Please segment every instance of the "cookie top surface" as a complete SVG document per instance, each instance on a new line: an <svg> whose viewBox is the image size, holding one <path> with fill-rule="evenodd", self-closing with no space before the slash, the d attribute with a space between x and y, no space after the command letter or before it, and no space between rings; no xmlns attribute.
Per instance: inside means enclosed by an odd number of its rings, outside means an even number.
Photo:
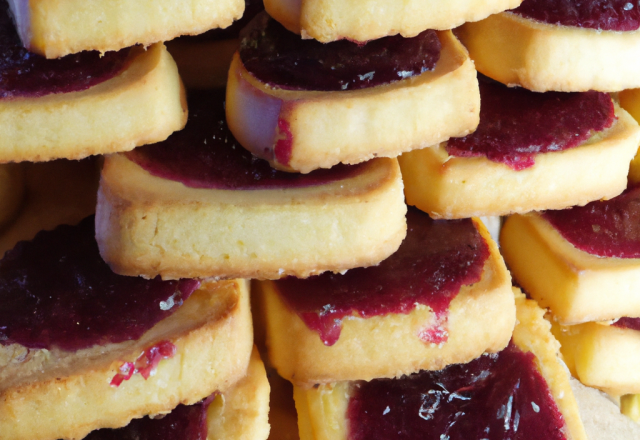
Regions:
<svg viewBox="0 0 640 440"><path fill-rule="evenodd" d="M440 317L446 317L450 303L457 294L461 286L475 283L481 279L485 261L489 256L488 245L471 220L433 221L424 213L414 208L410 208L407 215L407 236L398 251L377 266L349 270L345 275L327 273L306 279L290 277L275 282L278 290L287 305L301 317L308 327L318 332L325 345L332 345L339 339L342 319L355 314L364 318L392 313L410 313L419 303L428 306ZM439 343L438 337L443 335L424 335L428 342Z"/></svg>
<svg viewBox="0 0 640 440"><path fill-rule="evenodd" d="M157 144L140 147L125 154L128 158L153 175L167 179L181 182L188 187L230 190L245 190L298 188L320 185L355 176L366 168L365 164L351 165L337 165L329 169L316 170L308 174L289 173L273 169L267 161L255 157L238 143L228 128L225 118L223 91L215 92L199 92L189 97L189 118L185 129L173 134L166 140Z"/></svg>
<svg viewBox="0 0 640 440"><path fill-rule="evenodd" d="M636 186L627 190L620 195L607 201L594 201L584 206L555 211L545 211L542 215L564 238L577 248L587 253L601 257L632 258L640 258L640 187Z"/></svg>
<svg viewBox="0 0 640 440"><path fill-rule="evenodd" d="M518 15L551 24L587 28L611 31L633 31L640 28L640 2L625 0L525 0L519 7L513 10Z"/></svg>
<svg viewBox="0 0 640 440"><path fill-rule="evenodd" d="M398 379L378 379L358 384L349 402L347 412L350 429L349 440L392 438L436 440L446 439L494 439L515 438L523 440L532 439L565 439L564 431L565 423L546 382L536 367L534 354L521 350L512 342L505 350L496 354L485 355L467 364L452 365L440 371L425 371Z"/></svg>
<svg viewBox="0 0 640 440"><path fill-rule="evenodd" d="M304 40L298 35L288 31L265 13L256 17L243 32L239 54L245 68L259 80L271 86L289 90L308 90L325 91L356 90L394 82L433 70L440 57L441 44L435 31L427 30L412 38L404 38L400 36L385 37L362 44L353 43L345 40L324 44L312 39Z"/></svg>
<svg viewBox="0 0 640 440"><path fill-rule="evenodd" d="M60 226L54 230L41 232L31 241L19 242L0 262L0 344L17 343L30 348L56 348L73 351L99 344L115 343L136 339L158 322L176 311L181 304L199 286L199 282L191 280L172 281L146 280L141 278L116 275L100 257L94 235L94 218L89 216L77 226Z"/></svg>
<svg viewBox="0 0 640 440"><path fill-rule="evenodd" d="M611 126L615 119L614 106L609 94L594 91L577 93L550 92L542 93L532 92L523 88L511 88L487 79L479 80L481 100L480 122L476 132L461 138L452 138L447 142L446 149L450 155L463 157L484 156L495 162L503 163L515 170L521 170L534 166L536 154L563 150L577 146L591 137L593 133L601 131Z"/></svg>

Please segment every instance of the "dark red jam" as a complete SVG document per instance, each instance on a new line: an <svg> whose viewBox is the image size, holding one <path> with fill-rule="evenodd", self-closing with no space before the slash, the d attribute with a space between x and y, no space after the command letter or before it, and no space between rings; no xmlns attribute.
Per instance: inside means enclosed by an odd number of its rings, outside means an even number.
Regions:
<svg viewBox="0 0 640 440"><path fill-rule="evenodd" d="M228 27L223 29L221 28L212 29L199 35L179 37L179 40L193 42L204 42L237 39L239 38L241 30L259 13L264 10L263 1L261 0L245 0L245 9L242 18L234 22Z"/></svg>
<svg viewBox="0 0 640 440"><path fill-rule="evenodd" d="M167 140L157 144L140 147L126 154L128 158L136 163L153 175L167 179L178 181L189 187L234 190L299 188L325 184L357 175L366 168L364 164L352 165L337 165L329 169L319 169L308 174L288 173L275 170L265 161L254 156L240 145L232 135L225 121L224 102L224 92L200 92L189 97L189 118L186 128L171 135Z"/></svg>
<svg viewBox="0 0 640 440"><path fill-rule="evenodd" d="M111 386L118 387L122 382L130 379L135 374L140 374L145 380L155 373L157 367L162 360L172 358L176 353L177 349L175 345L168 341L162 341L148 348L133 362L124 362L119 369L119 372L115 375L110 384Z"/></svg>
<svg viewBox="0 0 640 440"><path fill-rule="evenodd" d="M428 30L412 38L404 38L399 35L381 38L361 45L345 40L324 44L312 39L304 40L299 36L290 32L266 14L260 14L243 30L240 51L240 57L246 69L262 82L283 89L328 91L361 89L386 84L433 70L440 56L441 44L435 31Z"/></svg>
<svg viewBox="0 0 640 440"><path fill-rule="evenodd" d="M614 31L634 31L640 27L640 2L636 0L525 0L514 12L524 17L529 18L551 24Z"/></svg>
<svg viewBox="0 0 640 440"><path fill-rule="evenodd" d="M640 318L636 318L624 317L619 319L614 323L612 325L616 327L629 329L633 330L640 331Z"/></svg>
<svg viewBox="0 0 640 440"><path fill-rule="evenodd" d="M480 280L489 251L487 243L479 233L470 219L433 221L427 214L410 207L407 217L408 229L407 236L397 252L377 266L350 270L345 275L326 273L306 279L290 277L276 281L277 289L288 306L298 314L310 329L318 332L325 345L333 345L340 336L342 319L354 315L366 318L394 313L409 314L419 303L428 306L436 313L438 322L434 328L426 328L421 335L426 342L444 343L441 327L447 316L449 304L463 285L470 285Z"/></svg>
<svg viewBox="0 0 640 440"><path fill-rule="evenodd" d="M115 76L127 65L130 50L126 49L116 52L109 52L103 55L98 52L83 52L50 61L41 56L31 53L24 48L16 31L9 13L8 5L3 0L0 4L0 98L37 97L51 94L81 91L105 81Z"/></svg>
<svg viewBox="0 0 640 440"><path fill-rule="evenodd" d="M117 429L101 429L91 433L83 440L206 440L208 432L207 421L207 409L215 394L205 400L191 406L180 405L168 414L157 418L151 418L147 417L133 420L125 427Z"/></svg>
<svg viewBox="0 0 640 440"><path fill-rule="evenodd" d="M199 285L196 280L165 281L115 275L100 257L94 234L94 218L89 216L77 226L61 226L52 231L39 232L32 241L21 241L0 260L0 344L18 343L30 348L57 348L73 351L93 346L138 339L155 324L175 312Z"/></svg>
<svg viewBox="0 0 640 440"><path fill-rule="evenodd" d="M574 207L569 209L554 211L545 211L542 215L563 237L577 248L590 254L602 257L631 258L640 258L640 186L627 190L620 195L607 201L598 201L592 202L582 207Z"/></svg>
<svg viewBox="0 0 640 440"><path fill-rule="evenodd" d="M479 82L481 98L480 124L475 132L462 138L452 138L447 143L446 150L451 155L461 157L483 156L494 162L503 163L515 170L521 170L534 166L536 154L560 151L580 145L596 132L604 130L612 125L615 118L613 102L608 94L594 91L578 93L567 93L555 92L537 93L521 88L510 88L482 77Z"/></svg>
<svg viewBox="0 0 640 440"><path fill-rule="evenodd" d="M485 440L555 440L566 439L564 420L550 392L548 385L536 367L534 354L525 353L512 343L506 349L497 354L485 355L467 364L452 365L440 371L425 371L398 379L381 379L358 383L348 405L347 413L349 440L385 440L393 438L399 440Z"/></svg>

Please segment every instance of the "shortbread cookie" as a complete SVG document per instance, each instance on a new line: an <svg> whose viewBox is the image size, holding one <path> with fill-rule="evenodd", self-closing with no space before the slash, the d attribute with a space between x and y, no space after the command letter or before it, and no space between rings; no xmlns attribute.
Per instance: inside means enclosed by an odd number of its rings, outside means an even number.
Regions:
<svg viewBox="0 0 640 440"><path fill-rule="evenodd" d="M636 89L631 89L622 91L618 95L620 106L628 112L637 122L640 121L640 88ZM631 162L628 177L629 181L634 182L640 182L640 155L636 153L636 155Z"/></svg>
<svg viewBox="0 0 640 440"><path fill-rule="evenodd" d="M404 37L412 37L427 29L447 30L458 26L467 21L476 21L496 13L519 6L522 0L450 0L446 2L434 0L414 0L402 2L371 0L364 1L342 0L265 0L265 7L269 14L291 31L302 35L303 38L312 38L325 43L342 39L365 43L369 41L390 35L400 34Z"/></svg>
<svg viewBox="0 0 640 440"><path fill-rule="evenodd" d="M500 352L509 342L515 321L515 310L510 278L496 245L485 228L478 220L434 221L418 210L412 208L407 215L408 230L407 237L396 253L375 267L353 269L344 274L325 274L304 280L289 278L261 284L263 318L266 322L269 357L281 376L301 387L346 380L369 380L381 377L397 377L424 369L439 370L450 364L467 362L486 352Z"/></svg>
<svg viewBox="0 0 640 440"><path fill-rule="evenodd" d="M329 270L336 271L376 264L396 250L406 233L405 206L399 167L395 159L378 159L355 166L344 165L304 175L274 171L266 162L254 157L237 143L225 124L222 95L200 93L189 101L192 115L186 129L171 136L166 142L106 158L99 191L96 222L98 243L103 257L117 273L152 278L159 274L164 278L201 277L277 279L288 274L303 277Z"/></svg>
<svg viewBox="0 0 640 440"><path fill-rule="evenodd" d="M640 394L629 394L621 397L620 408L621 413L625 415L634 421L640 424ZM640 434L640 426L636 425L639 431Z"/></svg>
<svg viewBox="0 0 640 440"><path fill-rule="evenodd" d="M93 218L87 218L78 227L62 226L51 232L41 232L32 242L20 242L0 263L3 299L0 314L3 344L0 348L0 429L3 439L47 440L80 438L96 428L125 426L131 419L150 414L166 413L179 404L192 404L217 391L224 392L245 374L252 344L252 330L246 281L236 281L200 283L192 280L166 282L114 275L100 258L93 236Z"/></svg>
<svg viewBox="0 0 640 440"><path fill-rule="evenodd" d="M256 18L233 60L229 74L226 109L230 127L240 144L257 156L269 161L275 168L306 173L317 168L328 168L338 163L358 163L378 156L393 157L403 152L436 144L454 136L463 136L474 130L478 123L479 95L475 70L465 50L450 32L426 31L411 39L389 37L361 46L345 41L323 44L313 40L303 40L264 15ZM391 50L395 57L387 56Z"/></svg>
<svg viewBox="0 0 640 440"><path fill-rule="evenodd" d="M25 190L25 173L22 164L5 164L0 166L0 230L4 229L5 226L10 223L16 215L23 201Z"/></svg>
<svg viewBox="0 0 640 440"><path fill-rule="evenodd" d="M501 241L501 251L514 278L541 306L550 308L557 321L566 325L592 321L602 321L616 319L621 316L640 317L640 254L638 250L638 202L640 198L640 188L636 187L609 201L593 202L585 206L561 211L550 211L540 214L515 215L508 218L502 230Z"/></svg>
<svg viewBox="0 0 640 440"><path fill-rule="evenodd" d="M193 35L202 33L210 29L229 26L232 21L241 17L244 7L244 0L194 0L187 2L176 0L64 0L54 2L47 0L8 0L21 38L26 47L33 52L44 55L48 58L56 58L69 54L89 50L104 52L140 44L146 46L157 42L170 40L181 35Z"/></svg>
<svg viewBox="0 0 640 440"><path fill-rule="evenodd" d="M638 7L629 2L608 0L597 2L599 6L592 5L592 1L567 0L560 3L552 0L525 0L518 9L491 16L477 23L467 23L457 30L457 35L469 51L478 71L505 84L522 86L533 91L586 91L590 90L617 91L640 86L640 77L636 74L640 69L640 33L636 16ZM603 16L588 17L589 12L595 14L604 10Z"/></svg>
<svg viewBox="0 0 640 440"><path fill-rule="evenodd" d="M467 364L450 366L443 370L434 372L427 371L397 379L378 379L368 382L338 382L306 390L297 387L294 392L298 414L301 439L379 439L396 437L399 430L408 438L440 439L447 438L470 438L567 439L587 439L569 383L569 377L558 356L559 345L549 331L549 323L543 319L543 311L533 301L527 300L520 294L517 298L517 322L511 343L501 353L485 355Z"/></svg>
<svg viewBox="0 0 640 440"><path fill-rule="evenodd" d="M475 132L463 138L454 138L437 146L405 153L399 158L408 204L417 206L435 218L465 218L473 216L494 216L548 209L560 209L618 195L626 188L629 164L640 143L640 128L631 116L613 104L609 95L599 92L567 93L554 92L536 93L521 88L511 89L498 83L480 80L482 107L480 125Z"/></svg>

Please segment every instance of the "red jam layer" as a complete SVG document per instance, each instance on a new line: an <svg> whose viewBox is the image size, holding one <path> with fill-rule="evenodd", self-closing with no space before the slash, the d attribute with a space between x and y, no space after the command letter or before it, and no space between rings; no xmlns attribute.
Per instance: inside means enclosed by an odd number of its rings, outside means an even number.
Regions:
<svg viewBox="0 0 640 440"><path fill-rule="evenodd" d="M54 230L39 232L32 241L20 242L4 256L0 263L0 344L18 343L29 348L59 348L70 352L93 346L138 339L156 323L174 313L199 285L196 280L165 281L115 275L100 257L94 234L94 218L89 216L77 226L60 226Z"/></svg>
<svg viewBox="0 0 640 440"><path fill-rule="evenodd" d="M418 303L428 306L435 312L440 328L446 318L449 305L462 286L472 284L480 280L489 251L488 245L471 220L434 221L426 214L414 208L410 208L407 215L408 235L397 252L377 266L353 269L343 275L328 273L304 279L290 277L276 281L277 290L287 305L298 314L310 329L317 331L325 345L333 345L340 336L342 319L354 315L366 318L394 313L409 314ZM424 330L423 340L436 343L443 342L439 327Z"/></svg>
<svg viewBox="0 0 640 440"><path fill-rule="evenodd" d="M640 5L638 1L622 0L525 0L514 12L524 17L552 24L612 31L634 31L640 27Z"/></svg>
<svg viewBox="0 0 640 440"><path fill-rule="evenodd" d="M82 91L116 76L128 63L130 50L126 49L116 52L108 52L102 56L99 52L83 52L50 61L41 56L31 53L23 47L10 16L7 2L0 2L0 98L39 97L51 94Z"/></svg>
<svg viewBox="0 0 640 440"><path fill-rule="evenodd" d="M168 341L161 341L155 345L146 349L134 362L125 362L120 366L119 371L114 377L110 383L111 386L118 387L122 382L130 379L135 374L140 374L146 381L155 372L161 360L172 358L176 353L177 349L175 345Z"/></svg>
<svg viewBox="0 0 640 440"><path fill-rule="evenodd" d="M602 257L631 258L640 258L640 186L627 190L620 195L607 201L598 201L592 202L582 207L574 207L569 209L554 211L545 211L542 215L563 237L577 248L590 254Z"/></svg>
<svg viewBox="0 0 640 440"><path fill-rule="evenodd" d="M433 70L440 56L441 44L435 31L429 29L412 38L404 38L399 35L381 38L361 45L345 40L324 44L312 39L304 40L298 35L291 33L265 13L256 17L243 31L241 45L239 53L244 67L260 81L282 89L327 91L354 90L386 84Z"/></svg>
<svg viewBox="0 0 640 440"><path fill-rule="evenodd" d="M640 331L640 318L636 318L624 317L619 319L614 323L612 325L616 327L629 329L633 330Z"/></svg>
<svg viewBox="0 0 640 440"><path fill-rule="evenodd" d="M179 37L179 40L187 42L204 42L239 39L241 30L259 13L264 10L263 0L245 0L245 9L242 17L234 22L228 27L223 29L219 28L210 30L199 35Z"/></svg>
<svg viewBox="0 0 640 440"><path fill-rule="evenodd" d="M225 119L223 91L211 92L200 92L189 97L189 119L185 129L174 133L167 140L156 144L141 147L125 154L128 158L155 176L180 182L189 187L230 190L246 190L300 188L325 184L355 176L365 169L365 164L351 165L337 165L329 169L316 170L308 174L288 173L275 170L265 161L254 156L238 143L229 130Z"/></svg>
<svg viewBox="0 0 640 440"><path fill-rule="evenodd" d="M591 137L594 132L601 131L611 126L615 119L613 102L608 94L594 91L578 93L567 93L555 92L537 93L521 88L511 88L484 78L479 81L481 98L480 123L476 131L468 136L450 139L447 143L446 150L451 155L461 157L470 157L483 156L494 162L502 163L517 171L534 166L536 154L565 150L579 145Z"/></svg>
<svg viewBox="0 0 640 440"><path fill-rule="evenodd" d="M357 383L347 409L349 440L386 440L391 438L405 440L467 440L471 439L502 440L555 440L566 439L564 420L550 392L548 385L536 367L534 354L523 352L512 343L506 349L497 354L485 355L467 364L452 365L440 371L425 371L398 379L378 379L368 382Z"/></svg>

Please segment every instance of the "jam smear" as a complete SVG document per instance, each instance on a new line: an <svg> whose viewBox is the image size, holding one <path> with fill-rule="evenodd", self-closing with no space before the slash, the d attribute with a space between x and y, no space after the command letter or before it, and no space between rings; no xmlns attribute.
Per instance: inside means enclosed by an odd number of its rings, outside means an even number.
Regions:
<svg viewBox="0 0 640 440"><path fill-rule="evenodd" d="M434 221L426 214L414 208L410 208L407 215L407 236L398 251L377 266L349 270L345 275L326 273L306 279L289 277L276 281L276 287L286 304L299 315L309 328L319 333L324 345L334 345L340 337L342 319L355 315L366 318L394 313L408 314L419 304L429 306L435 313L438 321L433 331L425 328L423 340L436 343L444 342L443 335L438 336L437 326L441 327L447 315L449 305L463 285L470 285L480 280L489 251L488 245L470 219Z"/></svg>
<svg viewBox="0 0 640 440"><path fill-rule="evenodd" d="M620 195L607 201L594 201L582 207L574 207L569 209L554 211L545 211L542 215L563 237L577 248L590 254L602 257L629 258L640 258L640 185L628 189Z"/></svg>
<svg viewBox="0 0 640 440"><path fill-rule="evenodd" d="M329 169L316 170L308 174L291 173L274 170L265 160L255 157L236 141L226 124L224 108L224 91L206 92L200 91L189 96L189 118L186 128L173 134L165 141L155 144L137 148L125 154L128 158L155 176L180 182L189 187L230 190L279 189L308 187L325 184L355 176L366 168L364 164L350 165L339 164Z"/></svg>
<svg viewBox="0 0 640 440"><path fill-rule="evenodd" d="M564 420L550 392L548 385L536 367L534 354L522 351L511 342L503 351L497 354L484 355L467 364L452 365L440 371L425 371L397 379L376 379L372 381L357 383L348 405L347 413L349 440L397 439L402 440L466 440L470 439L503 440L555 440L566 439Z"/></svg>
<svg viewBox="0 0 640 440"><path fill-rule="evenodd" d="M618 319L615 323L611 324L616 327L630 329L638 331L640 331L640 318L623 317L623 318Z"/></svg>
<svg viewBox="0 0 640 440"><path fill-rule="evenodd" d="M22 241L6 253L0 264L0 344L18 343L29 348L48 349L55 347L69 352L93 346L138 339L158 322L174 313L199 285L197 280L162 281L158 278L152 280L118 275L112 272L107 264L101 259L94 236L94 217L88 217L76 226L63 225L52 231L42 231L31 241Z"/></svg>
<svg viewBox="0 0 640 440"><path fill-rule="evenodd" d="M633 31L640 28L640 3L636 0L524 0L520 6L512 11L524 17L551 24L611 31Z"/></svg>
<svg viewBox="0 0 640 440"><path fill-rule="evenodd" d="M59 59L49 60L41 56L29 52L22 44L10 16L8 5L5 1L0 1L0 98L4 99L24 97L39 97L51 94L75 92L84 90L114 77L128 65L130 49L124 49L117 52L108 52L103 55L95 51L69 55Z"/></svg>
<svg viewBox="0 0 640 440"><path fill-rule="evenodd" d="M233 22L229 27L212 29L201 34L197 35L180 37L176 40L188 42L205 42L226 40L235 39L239 39L241 30L258 14L264 10L263 0L245 0L245 9L243 15L240 19Z"/></svg>
<svg viewBox="0 0 640 440"><path fill-rule="evenodd" d="M494 162L502 163L517 171L532 167L535 163L535 155L543 153L565 150L580 145L594 134L611 126L615 119L613 102L608 94L594 91L577 93L550 92L542 93L532 92L522 88L510 88L491 80L481 77L479 82L482 106L480 112L480 124L475 132L462 138L452 138L447 142L446 149L450 155L461 157L470 157L483 156Z"/></svg>
<svg viewBox="0 0 640 440"><path fill-rule="evenodd" d="M172 343L168 341L162 341L148 348L133 362L127 362L123 363L119 370L110 383L111 386L118 387L123 381L128 380L135 374L140 374L145 380L154 374L161 360L172 358L175 354L177 350L176 346Z"/></svg>
<svg viewBox="0 0 640 440"><path fill-rule="evenodd" d="M244 67L260 81L281 89L298 90L332 91L361 89L390 83L421 74L434 69L440 57L441 44L435 31L427 30L412 38L404 38L398 35L373 40L363 45L344 40L324 44L312 39L304 40L298 35L290 32L265 13L257 16L243 31L239 54Z"/></svg>

